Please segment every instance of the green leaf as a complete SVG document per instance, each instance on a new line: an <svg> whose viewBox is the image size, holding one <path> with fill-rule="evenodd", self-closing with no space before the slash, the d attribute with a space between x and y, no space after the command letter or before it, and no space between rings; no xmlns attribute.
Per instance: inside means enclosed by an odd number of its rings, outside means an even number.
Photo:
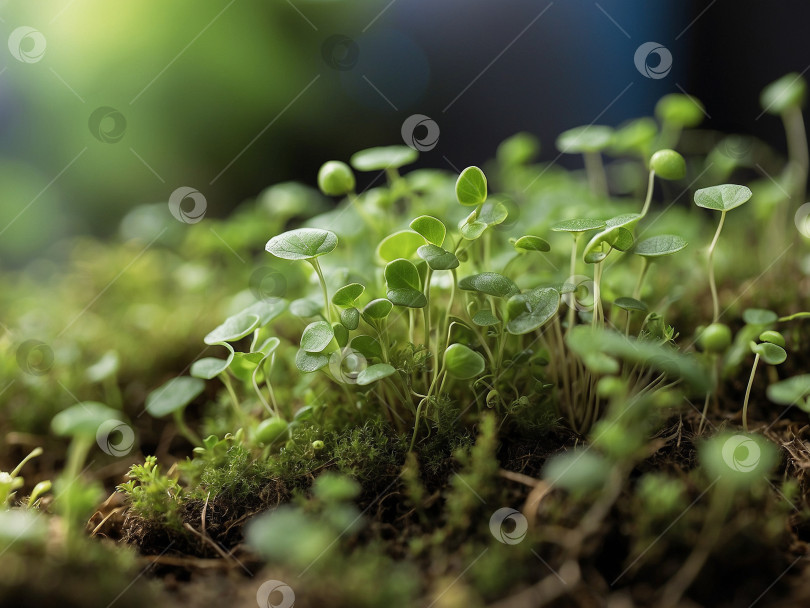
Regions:
<svg viewBox="0 0 810 608"><path fill-rule="evenodd" d="M534 159L540 151L540 143L535 135L525 132L519 132L503 141L497 148L496 155L499 164L505 167L515 167L526 164Z"/></svg>
<svg viewBox="0 0 810 608"><path fill-rule="evenodd" d="M785 362L787 355L786 351L780 346L767 342L763 343L757 344L752 343L751 348L752 352L759 355L762 360L768 364L773 365L778 365Z"/></svg>
<svg viewBox="0 0 810 608"><path fill-rule="evenodd" d="M701 123L705 115L703 105L699 100L692 96L676 93L666 95L659 100L655 108L655 115L663 122L682 127L694 127Z"/></svg>
<svg viewBox="0 0 810 608"><path fill-rule="evenodd" d="M279 298L269 298L258 301L249 306L234 316L247 315L255 315L259 317L259 322L258 327L263 327L283 313L287 306L287 301Z"/></svg>
<svg viewBox="0 0 810 608"><path fill-rule="evenodd" d="M356 153L350 158L351 166L360 171L376 171L388 169L397 169L406 165L411 164L417 160L418 156L418 152L410 147L404 146L388 146L384 147L376 147L363 150Z"/></svg>
<svg viewBox="0 0 810 608"><path fill-rule="evenodd" d="M608 226L605 221L597 219L586 219L580 218L578 219L572 219L555 223L550 229L556 232L567 232L576 234L580 234L592 230L600 230Z"/></svg>
<svg viewBox="0 0 810 608"><path fill-rule="evenodd" d="M413 220L410 224L410 228L423 236L426 241L437 247L442 247L446 234L446 227L443 222L436 218L431 216L423 215Z"/></svg>
<svg viewBox="0 0 810 608"><path fill-rule="evenodd" d="M553 486L575 493L586 493L601 489L609 477L611 466L606 459L595 452L586 448L573 450L552 456L543 467L543 478Z"/></svg>
<svg viewBox="0 0 810 608"><path fill-rule="evenodd" d="M622 226L608 226L608 228L593 236L586 246L583 252L583 258L586 263L598 263L605 259L612 249L616 249L620 251L626 251L633 247L634 240L633 235L629 230Z"/></svg>
<svg viewBox="0 0 810 608"><path fill-rule="evenodd" d="M115 375L118 371L120 366L120 360L118 354L114 351L107 351L97 362L89 367L85 371L85 377L91 382L100 382Z"/></svg>
<svg viewBox="0 0 810 608"><path fill-rule="evenodd" d="M475 325L485 327L496 325L502 323L490 310L484 309L474 313L476 314L472 317L472 321Z"/></svg>
<svg viewBox="0 0 810 608"><path fill-rule="evenodd" d="M676 151L669 149L662 149L654 153L650 160L650 168L663 179L672 180L678 180L683 178L686 174L686 164L684 158Z"/></svg>
<svg viewBox="0 0 810 608"><path fill-rule="evenodd" d="M270 239L266 245L266 250L273 255L280 258L290 260L309 260L328 253L336 248L338 241L337 237L333 232L315 228L302 228L286 232Z"/></svg>
<svg viewBox="0 0 810 608"><path fill-rule="evenodd" d="M810 374L801 374L774 383L767 387L767 395L770 400L781 405L802 405L802 402L805 398L810 397Z"/></svg>
<svg viewBox="0 0 810 608"><path fill-rule="evenodd" d="M583 355L582 359L585 366L593 373L606 375L611 374L616 374L619 370L619 363L612 357L604 353L598 352L588 352Z"/></svg>
<svg viewBox="0 0 810 608"><path fill-rule="evenodd" d="M485 272L478 274L469 276L461 279L458 284L460 289L470 291L474 291L498 297L507 298L521 292L512 280L507 277L497 273L491 272Z"/></svg>
<svg viewBox="0 0 810 608"><path fill-rule="evenodd" d="M369 320L381 320L387 318L393 308L393 303L388 300L383 298L379 298L371 301L364 308L362 312L364 319Z"/></svg>
<svg viewBox="0 0 810 608"><path fill-rule="evenodd" d="M355 177L349 166L340 161L328 161L321 166L318 175L318 186L323 193L328 196L341 196L355 190Z"/></svg>
<svg viewBox="0 0 810 608"><path fill-rule="evenodd" d="M303 349L299 349L296 354L295 360L295 364L298 369L305 373L309 373L314 372L328 365L329 361L329 356L321 353L309 353Z"/></svg>
<svg viewBox="0 0 810 608"><path fill-rule="evenodd" d="M540 287L522 294L515 295L508 300L507 307L510 319L506 326L507 331L514 335L522 335L536 330L552 319L558 310L560 301L560 294L556 289Z"/></svg>
<svg viewBox="0 0 810 608"><path fill-rule="evenodd" d="M764 110L772 114L778 115L783 113L792 108L799 108L803 106L806 96L807 88L807 84L802 75L794 72L785 75L766 86L763 90L760 97L760 102Z"/></svg>
<svg viewBox="0 0 810 608"><path fill-rule="evenodd" d="M234 357L229 369L234 375L238 379L243 382L250 382L253 373L262 361L266 358L264 354L260 352L247 353L237 352Z"/></svg>
<svg viewBox="0 0 810 608"><path fill-rule="evenodd" d="M433 270L450 270L459 267L459 259L452 253L432 244L420 246L417 252L420 258L426 261L429 267Z"/></svg>
<svg viewBox="0 0 810 608"><path fill-rule="evenodd" d="M722 485L734 488L742 488L759 484L765 485L769 474L779 461L778 449L769 441L760 435L752 434L726 432L717 435L699 445L698 454L701 466L706 470L709 479L715 479Z"/></svg>
<svg viewBox="0 0 810 608"><path fill-rule="evenodd" d="M563 153L587 153L598 152L609 146L612 140L613 133L613 129L607 126L593 125L572 128L560 134L556 141L556 146L559 151Z"/></svg>
<svg viewBox="0 0 810 608"><path fill-rule="evenodd" d="M205 344L212 345L221 343L237 341L250 333L259 326L260 319L258 315L240 314L229 318L222 324L205 336L204 340Z"/></svg>
<svg viewBox="0 0 810 608"><path fill-rule="evenodd" d="M427 303L426 297L421 290L421 280L416 265L405 259L397 259L386 265L384 274L387 285L387 299L396 305L414 308L424 307Z"/></svg>
<svg viewBox="0 0 810 608"><path fill-rule="evenodd" d="M333 323L332 327L336 342L340 348L345 347L348 342L349 335L349 331L343 324L339 323Z"/></svg>
<svg viewBox="0 0 810 608"><path fill-rule="evenodd" d="M745 310L742 316L746 324L751 325L767 325L776 322L778 319L778 315L772 310L751 308Z"/></svg>
<svg viewBox="0 0 810 608"><path fill-rule="evenodd" d="M323 305L323 301L319 302L308 298L301 298L292 301L290 304L290 312L297 317L306 318L315 317L320 315Z"/></svg>
<svg viewBox="0 0 810 608"><path fill-rule="evenodd" d="M179 377L170 380L159 388L151 392L146 399L146 411L154 417L160 418L183 409L192 401L203 392L205 385L202 379L189 377Z"/></svg>
<svg viewBox="0 0 810 608"><path fill-rule="evenodd" d="M611 143L611 152L622 155L627 154L633 154L646 156L654 141L658 134L658 128L656 123L652 118L646 117L632 120L622 126L615 131Z"/></svg>
<svg viewBox="0 0 810 608"><path fill-rule="evenodd" d="M223 360L218 358L209 357L198 360L193 363L190 369L191 376L198 378L209 380L214 378L226 370L230 365L234 357L234 353L230 353L227 359Z"/></svg>
<svg viewBox="0 0 810 608"><path fill-rule="evenodd" d="M493 198L491 198L484 203L479 210L476 218L478 222L482 222L489 227L501 224L506 220L509 214L506 206L501 202Z"/></svg>
<svg viewBox="0 0 810 608"><path fill-rule="evenodd" d="M374 337L367 335L358 335L353 338L350 344L351 348L357 351L368 359L378 358L382 358L382 349L380 344Z"/></svg>
<svg viewBox="0 0 810 608"><path fill-rule="evenodd" d="M372 365L360 371L357 377L357 385L365 386L389 376L395 373L395 368L390 365L382 363Z"/></svg>
<svg viewBox="0 0 810 608"><path fill-rule="evenodd" d="M646 304L636 299L628 297L620 297L615 300L614 303L617 307L627 311L636 311L647 312L648 308Z"/></svg>
<svg viewBox="0 0 810 608"><path fill-rule="evenodd" d="M464 345L456 343L447 347L444 354L444 360L447 371L451 376L461 379L470 379L479 375L485 370L485 361L483 356Z"/></svg>
<svg viewBox="0 0 810 608"><path fill-rule="evenodd" d="M365 291L365 287L361 284L357 283L351 283L340 288L335 292L332 298L332 303L339 307L344 308L354 307L357 299Z"/></svg>
<svg viewBox="0 0 810 608"><path fill-rule="evenodd" d="M384 238L379 244L376 251L376 255L385 262L389 262L399 258L409 259L413 257L420 246L424 245L424 237L419 233L409 230L403 230L392 234Z"/></svg>
<svg viewBox="0 0 810 608"><path fill-rule="evenodd" d="M477 220L468 223L466 221L459 226L462 237L468 240L474 240L480 237L488 227L486 223Z"/></svg>
<svg viewBox="0 0 810 608"><path fill-rule="evenodd" d="M121 420L122 413L112 409L101 403L88 401L76 404L61 411L54 416L51 421L51 429L56 435L63 436L80 437L88 439L95 439L100 425L110 420Z"/></svg>
<svg viewBox="0 0 810 608"><path fill-rule="evenodd" d="M687 245L686 241L680 237L675 235L660 235L645 239L637 244L633 252L637 255L645 257L658 257L673 254L685 248Z"/></svg>
<svg viewBox="0 0 810 608"><path fill-rule="evenodd" d="M694 195L695 204L700 207L720 211L728 211L740 206L746 202L751 198L752 194L751 190L745 186L732 184L724 184L697 190Z"/></svg>
<svg viewBox="0 0 810 608"><path fill-rule="evenodd" d="M359 325L360 311L356 308L353 307L345 309L340 312L340 319L342 324L349 330L355 330Z"/></svg>
<svg viewBox="0 0 810 608"><path fill-rule="evenodd" d="M459 176L456 183L455 190L457 199L460 204L466 206L478 206L484 203L487 197L487 180L482 170L474 165L463 170Z"/></svg>
<svg viewBox="0 0 810 608"><path fill-rule="evenodd" d="M539 237L530 235L526 235L517 239L513 245L517 250L528 251L547 252L551 250L550 243Z"/></svg>
<svg viewBox="0 0 810 608"><path fill-rule="evenodd" d="M326 321L321 320L311 323L304 329L300 343L302 349L310 353L320 353L329 345L334 337L334 333L331 325Z"/></svg>

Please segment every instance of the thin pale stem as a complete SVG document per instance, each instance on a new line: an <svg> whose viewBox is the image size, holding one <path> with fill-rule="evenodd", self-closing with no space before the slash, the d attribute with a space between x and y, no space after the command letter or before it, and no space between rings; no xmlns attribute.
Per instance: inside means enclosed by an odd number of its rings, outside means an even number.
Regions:
<svg viewBox="0 0 810 608"><path fill-rule="evenodd" d="M648 187L645 202L641 214L642 217L646 216L650 206L654 188L654 180L655 174L654 170L650 170L648 182Z"/></svg>
<svg viewBox="0 0 810 608"><path fill-rule="evenodd" d="M311 258L309 261L315 270L318 276L322 289L324 301L325 312L330 324L333 322L333 316L328 294L327 286L324 278L323 273L317 258Z"/></svg>
<svg viewBox="0 0 810 608"><path fill-rule="evenodd" d="M578 245L578 241L581 233L573 233L573 243L571 253L569 273L569 280L573 280L576 270L576 260ZM566 334L570 331L574 324L575 318L574 293L572 292L569 299L569 305Z"/></svg>
<svg viewBox="0 0 810 608"><path fill-rule="evenodd" d="M723 227L726 214L726 210L721 213L721 218L717 230L711 243L708 252L709 281L713 302L713 322L716 323L719 319L719 304L714 271L714 264L713 259L714 251Z"/></svg>
<svg viewBox="0 0 810 608"><path fill-rule="evenodd" d="M585 168L589 183L592 193L596 196L608 197L607 180L600 152L589 152L583 154L584 160Z"/></svg>
<svg viewBox="0 0 810 608"><path fill-rule="evenodd" d="M783 114L782 118L786 133L789 160L800 169L800 174L797 179L795 193L798 199L797 203L801 205L804 201L808 171L810 167L810 157L805 127L801 109L797 107L792 107Z"/></svg>
<svg viewBox="0 0 810 608"><path fill-rule="evenodd" d="M593 305L592 326L595 328L598 324L599 312L601 308L601 287L602 263L601 262L594 264L594 285L593 296L594 298Z"/></svg>
<svg viewBox="0 0 810 608"><path fill-rule="evenodd" d="M748 405L751 391L758 363L760 359L760 355L756 353L749 379L745 394L742 412L743 431L748 432L747 415Z"/></svg>

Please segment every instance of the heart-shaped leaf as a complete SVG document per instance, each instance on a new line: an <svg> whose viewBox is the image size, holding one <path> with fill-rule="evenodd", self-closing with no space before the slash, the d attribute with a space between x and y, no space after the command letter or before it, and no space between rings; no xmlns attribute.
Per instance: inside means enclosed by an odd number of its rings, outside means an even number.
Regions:
<svg viewBox="0 0 810 608"><path fill-rule="evenodd" d="M684 249L687 245L686 241L678 235L660 235L645 239L637 244L633 252L637 255L645 257L659 257L673 254Z"/></svg>
<svg viewBox="0 0 810 608"><path fill-rule="evenodd" d="M559 222L551 226L550 230L557 232L567 232L576 234L580 234L592 230L600 230L606 227L607 225L605 221L597 219L589 219L580 218L576 219L572 219Z"/></svg>
<svg viewBox="0 0 810 608"><path fill-rule="evenodd" d="M396 259L385 266L385 278L387 285L387 299L396 305L414 308L424 307L427 303L426 297L421 290L421 280L416 266L408 260L402 259Z"/></svg>
<svg viewBox="0 0 810 608"><path fill-rule="evenodd" d="M369 320L378 321L387 318L393 308L393 303L384 298L381 298L370 301L364 308L362 312L364 319Z"/></svg>
<svg viewBox="0 0 810 608"><path fill-rule="evenodd" d="M382 363L379 363L368 367L359 372L356 379L358 385L365 386L389 376L395 373L395 368L390 365Z"/></svg>
<svg viewBox="0 0 810 608"><path fill-rule="evenodd" d="M520 293L519 289L511 279L500 274L492 272L486 272L462 278L457 285L463 290L474 291L498 297L507 298Z"/></svg>
<svg viewBox="0 0 810 608"><path fill-rule="evenodd" d="M340 288L335 292L332 298L332 303L339 307L344 308L354 307L357 299L365 291L365 287L361 284L357 283L351 283Z"/></svg>
<svg viewBox="0 0 810 608"><path fill-rule="evenodd" d="M302 335L300 344L302 349L310 353L319 353L326 349L329 345L334 337L334 333L331 325L326 321L321 320L311 323L305 328Z"/></svg>
<svg viewBox="0 0 810 608"><path fill-rule="evenodd" d="M428 244L420 247L417 252L420 258L426 261L429 267L433 270L450 270L459 266L459 259L452 253L432 244Z"/></svg>
<svg viewBox="0 0 810 608"><path fill-rule="evenodd" d="M410 228L423 236L425 240L435 246L442 247L446 234L446 227L443 222L436 218L431 216L423 215L413 220L410 224Z"/></svg>
<svg viewBox="0 0 810 608"><path fill-rule="evenodd" d="M757 344L751 342L751 351L759 355L762 360L768 364L773 365L778 365L785 362L787 356L786 351L780 346L768 342Z"/></svg>
<svg viewBox="0 0 810 608"><path fill-rule="evenodd" d="M598 152L610 145L613 134L613 129L607 126L593 125L587 125L570 129L560 134L556 141L556 146L559 151L563 153L585 153Z"/></svg>
<svg viewBox="0 0 810 608"><path fill-rule="evenodd" d="M462 171L457 180L455 188L456 196L459 203L465 206L477 206L483 204L487 197L487 180L482 170L475 166L471 166Z"/></svg>
<svg viewBox="0 0 810 608"><path fill-rule="evenodd" d="M523 294L515 295L508 300L507 307L510 319L506 326L507 331L514 335L521 335L537 330L550 320L558 311L560 300L560 294L556 289L540 287Z"/></svg>
<svg viewBox="0 0 810 608"><path fill-rule="evenodd" d="M746 202L751 198L752 194L751 190L745 186L732 184L724 184L697 190L694 195L695 204L700 207L720 211L728 211L740 206Z"/></svg>
<svg viewBox="0 0 810 608"><path fill-rule="evenodd" d="M366 149L355 153L350 159L351 166L360 171L376 171L388 169L397 169L401 167L412 163L416 161L418 157L418 151L407 146L386 146Z"/></svg>
<svg viewBox="0 0 810 608"><path fill-rule="evenodd" d="M202 379L189 377L180 377L170 380L159 388L151 392L147 397L145 406L148 413L157 418L180 411L204 391L205 385Z"/></svg>
<svg viewBox="0 0 810 608"><path fill-rule="evenodd" d="M329 356L321 353L309 353L303 349L299 349L296 354L295 360L295 364L298 369L305 373L309 373L314 372L328 365L329 361Z"/></svg>
<svg viewBox="0 0 810 608"><path fill-rule="evenodd" d="M350 347L357 351L368 359L378 358L382 358L382 350L381 346L377 340L371 336L365 335L357 335L351 341Z"/></svg>
<svg viewBox="0 0 810 608"><path fill-rule="evenodd" d="M547 252L551 250L550 244L542 238L531 235L526 235L519 238L515 241L513 246L520 251L528 251Z"/></svg>
<svg viewBox="0 0 810 608"><path fill-rule="evenodd" d="M302 228L286 232L271 239L266 245L266 250L273 255L280 258L290 260L305 260L312 259L330 252L336 248L338 241L337 237L333 232L315 228Z"/></svg>
<svg viewBox="0 0 810 608"><path fill-rule="evenodd" d="M379 244L376 251L376 255L385 262L389 262L399 258L409 259L414 257L419 247L425 244L425 238L420 234L410 230L403 230L392 234L384 238Z"/></svg>
<svg viewBox="0 0 810 608"><path fill-rule="evenodd" d="M485 361L483 356L462 344L456 343L447 347L444 354L444 360L447 371L451 376L461 379L470 379L479 375L485 370Z"/></svg>

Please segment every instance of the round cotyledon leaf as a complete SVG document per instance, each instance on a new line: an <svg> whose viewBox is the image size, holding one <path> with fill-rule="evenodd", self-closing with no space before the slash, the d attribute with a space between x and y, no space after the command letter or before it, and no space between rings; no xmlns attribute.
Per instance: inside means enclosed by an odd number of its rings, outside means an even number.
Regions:
<svg viewBox="0 0 810 608"><path fill-rule="evenodd" d="M350 162L353 167L360 171L376 171L388 169L397 169L401 167L412 163L416 161L418 157L418 151L407 146L385 146L371 148L359 151L350 157Z"/></svg>
<svg viewBox="0 0 810 608"><path fill-rule="evenodd" d="M679 252L687 246L687 242L682 238L676 235L660 235L651 237L637 243L633 252L637 255L645 257L657 257L669 255Z"/></svg>
<svg viewBox="0 0 810 608"><path fill-rule="evenodd" d="M420 258L424 260L432 270L450 270L458 267L460 262L454 254L442 248L432 244L428 244L420 247L417 252Z"/></svg>
<svg viewBox="0 0 810 608"><path fill-rule="evenodd" d="M446 227L443 222L436 218L428 215L423 215L413 220L410 224L410 228L421 235L429 243L438 247L442 247L446 234Z"/></svg>
<svg viewBox="0 0 810 608"><path fill-rule="evenodd" d="M520 335L532 332L551 320L558 310L560 301L560 294L556 289L540 287L523 294L514 295L507 302L507 308L510 319L506 326L507 331L514 335Z"/></svg>
<svg viewBox="0 0 810 608"><path fill-rule="evenodd" d="M290 260L306 260L318 257L332 251L336 248L338 241L336 234L330 231L314 228L302 228L283 233L269 240L266 246L266 250L273 255L280 258Z"/></svg>
<svg viewBox="0 0 810 608"><path fill-rule="evenodd" d="M485 370L485 361L482 355L462 344L456 343L447 347L444 354L444 362L448 373L452 376L461 379L470 379L479 375Z"/></svg>
<svg viewBox="0 0 810 608"><path fill-rule="evenodd" d="M576 234L580 234L592 230L599 230L604 229L607 225L605 221L598 219L576 218L555 223L551 226L550 230L557 232L568 232Z"/></svg>
<svg viewBox="0 0 810 608"><path fill-rule="evenodd" d="M798 405L804 409L803 404L803 400L810 397L810 374L800 374L771 384L767 389L767 395L769 399L775 403L782 405Z"/></svg>
<svg viewBox="0 0 810 608"><path fill-rule="evenodd" d="M419 248L425 244L425 238L420 234L411 230L402 230L394 233L385 237L379 244L376 251L376 255L382 260L386 262L390 262L399 258L408 259L413 258Z"/></svg>
<svg viewBox="0 0 810 608"><path fill-rule="evenodd" d="M189 377L178 377L170 380L160 387L151 392L146 399L146 410L151 415L158 418L180 411L204 391L205 384L202 379Z"/></svg>
<svg viewBox="0 0 810 608"><path fill-rule="evenodd" d="M102 403L87 401L69 407L56 414L51 421L51 429L56 435L89 438L95 438L100 425L110 420L120 420L122 416L121 412L112 409Z"/></svg>
<svg viewBox="0 0 810 608"><path fill-rule="evenodd" d="M304 330L301 337L300 345L302 349L309 353L320 353L329 345L334 337L334 332L332 326L326 321L321 320L309 324Z"/></svg>
<svg viewBox="0 0 810 608"><path fill-rule="evenodd" d="M504 298L510 297L519 293L520 291L516 284L506 276L493 272L482 273L462 278L458 283L458 287L463 290L471 291L475 291L489 295Z"/></svg>
<svg viewBox="0 0 810 608"><path fill-rule="evenodd" d="M483 204L487 197L487 180L482 170L475 166L470 166L463 170L459 176L456 183L455 190L457 199L460 204L466 206L477 206Z"/></svg>
<svg viewBox="0 0 810 608"><path fill-rule="evenodd" d="M563 153L587 153L598 152L609 146L612 140L613 133L613 129L607 126L593 125L587 125L573 128L563 132L558 137L556 141L556 146L559 151Z"/></svg>
<svg viewBox="0 0 810 608"><path fill-rule="evenodd" d="M731 184L723 184L697 190L694 195L695 204L700 207L709 209L726 212L740 206L746 202L751 198L752 194L751 190L746 186Z"/></svg>
<svg viewBox="0 0 810 608"><path fill-rule="evenodd" d="M359 372L356 379L358 385L365 386L389 376L395 373L395 368L388 364L380 363L368 367Z"/></svg>

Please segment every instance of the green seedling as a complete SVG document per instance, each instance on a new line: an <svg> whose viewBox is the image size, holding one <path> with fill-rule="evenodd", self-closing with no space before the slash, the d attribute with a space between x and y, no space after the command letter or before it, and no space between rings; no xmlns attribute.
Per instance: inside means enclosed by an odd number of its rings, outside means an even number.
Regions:
<svg viewBox="0 0 810 608"><path fill-rule="evenodd" d="M633 249L633 253L642 258L642 264L633 294L632 299L636 301L640 300L643 283L650 265L659 258L672 255L682 250L687 246L687 242L682 238L676 235L658 235L644 240L637 243ZM629 331L630 315L630 310L628 310L626 332ZM646 307L641 308L635 307L634 310L641 310L646 313Z"/></svg>
<svg viewBox="0 0 810 608"><path fill-rule="evenodd" d="M205 388L205 384L200 378L186 377L178 377L170 380L160 387L151 392L147 397L145 406L148 413L154 417L159 418L171 415L175 423L178 432L195 446L201 445L201 441L198 435L188 427L183 419L183 412L188 405L202 393Z"/></svg>
<svg viewBox="0 0 810 608"><path fill-rule="evenodd" d="M355 191L355 177L350 167L346 164L340 161L327 161L319 170L317 179L320 190L325 194L329 196L343 196Z"/></svg>
<svg viewBox="0 0 810 608"><path fill-rule="evenodd" d="M749 399L758 364L760 359L770 365L778 365L784 363L787 358L786 350L784 350L785 342L784 337L776 331L768 330L759 335L761 343L756 343L752 341L749 344L751 350L755 356L745 394L742 411L742 420L744 432L748 432L748 427L747 416Z"/></svg>
<svg viewBox="0 0 810 608"><path fill-rule="evenodd" d="M556 141L556 147L562 153L575 153L582 154L589 183L593 194L599 196L608 196L607 181L601 155L611 144L614 132L610 127L597 125L589 125L571 129L560 134Z"/></svg>
<svg viewBox="0 0 810 608"><path fill-rule="evenodd" d="M33 450L10 472L0 471L0 507L5 507L10 504L14 497L15 491L21 488L24 484L24 479L19 474L25 464L29 461L41 455L43 451L41 447L38 447ZM34 489L29 500L29 507L32 506L40 495L48 490L50 486L50 482L40 482Z"/></svg>
<svg viewBox="0 0 810 608"><path fill-rule="evenodd" d="M684 158L674 150L668 149L662 149L654 153L650 159L649 163L650 167L647 192L644 205L642 209L641 215L646 216L651 203L654 186L654 179L657 174L661 179L672 180L679 180L686 176L686 166Z"/></svg>
<svg viewBox="0 0 810 608"><path fill-rule="evenodd" d="M805 412L810 414L810 374L801 374L770 384L767 389L767 396L772 402L789 407L795 405Z"/></svg>
<svg viewBox="0 0 810 608"><path fill-rule="evenodd" d="M706 114L702 102L690 95L674 93L664 96L656 103L655 114L662 126L659 141L659 147L672 148L678 144L682 130L686 128L693 128L700 124Z"/></svg>
<svg viewBox="0 0 810 608"><path fill-rule="evenodd" d="M323 293L325 315L331 323L333 319L327 287L318 258L334 250L338 242L337 236L332 231L310 228L304 228L287 232L272 238L265 247L268 252L279 258L289 260L304 260L310 263L318 276Z"/></svg>
<svg viewBox="0 0 810 608"><path fill-rule="evenodd" d="M694 198L696 206L721 212L721 217L716 231L708 250L709 279L713 305L713 322L718 322L720 314L714 270L714 251L724 224L726 213L731 210L740 206L749 200L752 195L751 190L745 186L730 184L723 185L700 189L695 192Z"/></svg>

